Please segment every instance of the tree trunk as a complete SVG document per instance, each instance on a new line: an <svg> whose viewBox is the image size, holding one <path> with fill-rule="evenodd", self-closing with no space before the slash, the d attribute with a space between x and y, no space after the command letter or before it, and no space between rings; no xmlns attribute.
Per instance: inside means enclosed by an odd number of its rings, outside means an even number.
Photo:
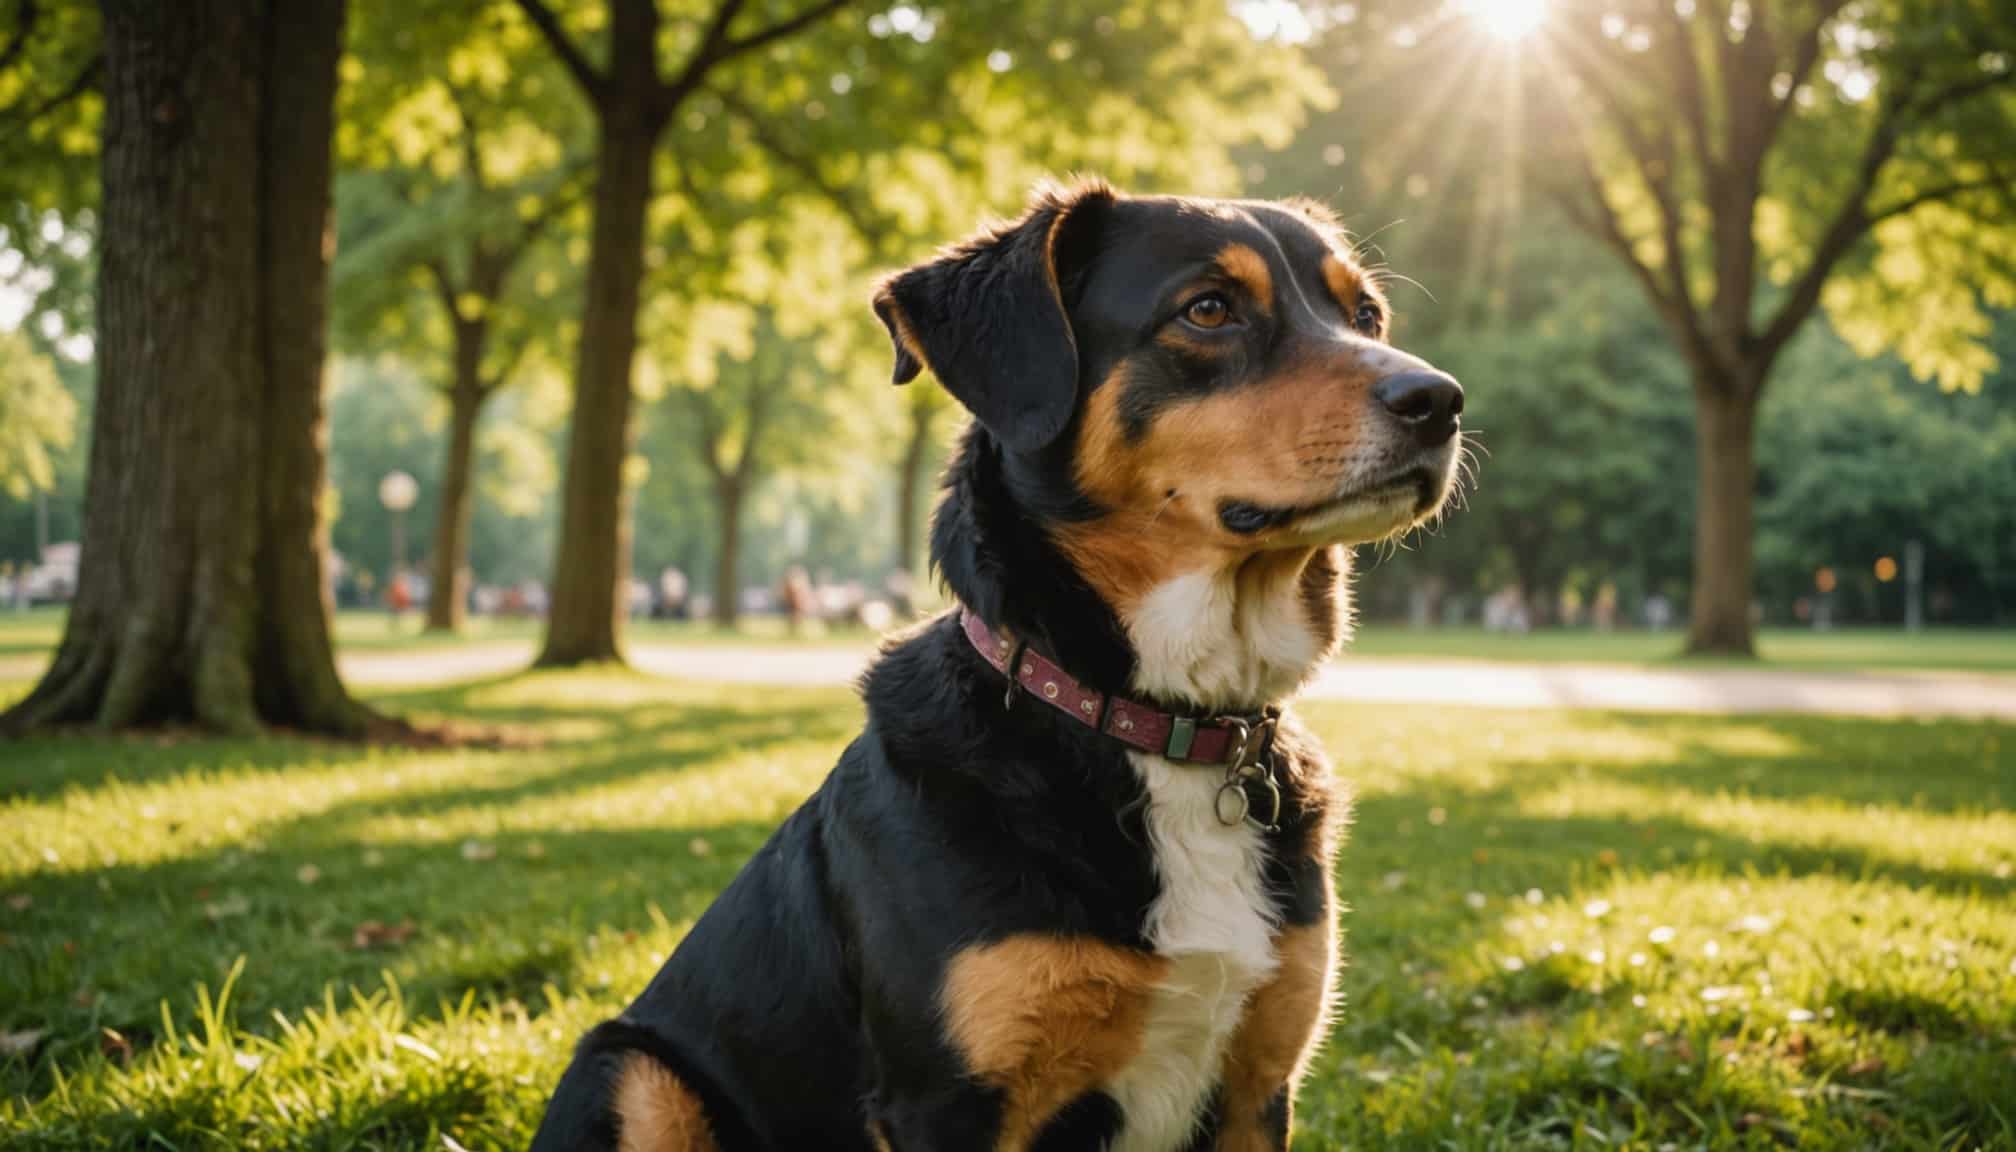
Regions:
<svg viewBox="0 0 2016 1152"><path fill-rule="evenodd" d="M612 54L607 93L598 106L599 151L590 253L565 477L561 527L546 638L537 664L550 667L622 660L619 633L623 611L620 562L629 552L622 497L624 463L631 444L632 372L654 151L664 120L657 101L655 0L626 0L612 5Z"/></svg>
<svg viewBox="0 0 2016 1152"><path fill-rule="evenodd" d="M78 590L56 659L38 687L3 719L6 728L93 721L107 727L190 721L237 733L271 723L356 735L371 718L341 688L330 642L321 499L324 463L321 400L332 111L343 19L343 0L269 0L212 0L184 5L105 0L105 98L97 349L99 373Z"/></svg>
<svg viewBox="0 0 2016 1152"><path fill-rule="evenodd" d="M923 466L929 443L933 410L923 405L914 405L911 410L911 427L900 466L899 477L897 521L897 536L893 561L895 567L915 575L919 555L920 519L920 490L924 485Z"/></svg>
<svg viewBox="0 0 2016 1152"><path fill-rule="evenodd" d="M473 468L475 431L485 397L479 370L488 326L481 321L457 323L454 384L450 392L451 422L432 552L431 591L424 629L433 632L460 632L466 624L467 564L473 514Z"/></svg>
<svg viewBox="0 0 2016 1152"><path fill-rule="evenodd" d="M718 480L715 485L719 531L717 546L717 568L711 618L722 629L733 629L739 622L740 579L739 574L740 521L745 488L738 477L726 477Z"/></svg>
<svg viewBox="0 0 2016 1152"><path fill-rule="evenodd" d="M1755 651L1751 619L1753 567L1754 436L1756 415L1755 390L1737 381L1696 380L1697 502L1691 605L1687 651L1692 654L1753 656Z"/></svg>

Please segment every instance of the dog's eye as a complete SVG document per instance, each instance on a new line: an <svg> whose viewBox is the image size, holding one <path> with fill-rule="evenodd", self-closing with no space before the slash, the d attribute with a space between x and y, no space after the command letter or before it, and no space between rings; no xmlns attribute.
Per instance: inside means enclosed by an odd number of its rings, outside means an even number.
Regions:
<svg viewBox="0 0 2016 1152"><path fill-rule="evenodd" d="M1369 298L1361 298L1356 307L1353 318L1353 326L1361 332L1369 335L1376 334L1380 329L1383 319L1383 311L1379 304Z"/></svg>
<svg viewBox="0 0 2016 1152"><path fill-rule="evenodd" d="M1225 297L1217 293L1208 293L1193 300L1184 308L1183 317L1189 323L1201 329L1218 329L1231 319L1231 309Z"/></svg>

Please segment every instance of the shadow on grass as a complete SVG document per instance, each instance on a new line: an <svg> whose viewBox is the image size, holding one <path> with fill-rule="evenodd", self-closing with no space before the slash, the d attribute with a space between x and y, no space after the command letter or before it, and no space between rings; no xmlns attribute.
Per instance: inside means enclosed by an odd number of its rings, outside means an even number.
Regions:
<svg viewBox="0 0 2016 1152"><path fill-rule="evenodd" d="M1642 782L1704 794L1739 792L1763 797L1886 806L1946 813L1996 811L2016 799L2016 725L1944 718L1936 722L1809 716L1743 717L1728 724L1757 730L1784 744L1780 754L1743 756L1684 734L1689 725L1668 715L1604 714L1604 723L1636 731L1657 733L1674 742L1678 754L1669 761L1623 773Z"/></svg>

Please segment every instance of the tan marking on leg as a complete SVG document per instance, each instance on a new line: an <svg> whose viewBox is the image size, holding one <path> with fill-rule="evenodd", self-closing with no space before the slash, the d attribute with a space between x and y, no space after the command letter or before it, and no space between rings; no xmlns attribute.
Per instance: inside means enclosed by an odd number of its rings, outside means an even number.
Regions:
<svg viewBox="0 0 2016 1152"><path fill-rule="evenodd" d="M1111 1079L1138 1053L1154 989L1167 964L1153 955L1090 940L1025 934L963 951L952 960L940 995L947 1033L974 1077L1001 1091L1003 1103L998 1150L1018 1152L1068 1103Z"/></svg>
<svg viewBox="0 0 2016 1152"><path fill-rule="evenodd" d="M1217 1147L1220 1152L1278 1152L1265 1129L1264 1114L1271 1099L1286 1087L1291 1125L1295 1089L1304 1070L1305 1061L1318 1045L1329 1017L1334 940L1333 927L1327 922L1286 930L1275 941L1280 965L1274 977L1250 998L1244 1017L1227 1050L1222 1083L1223 1123Z"/></svg>
<svg viewBox="0 0 2016 1152"><path fill-rule="evenodd" d="M674 1073L643 1053L632 1053L626 1058L617 1080L614 1103L619 1123L619 1152L716 1152L717 1148L700 1099Z"/></svg>

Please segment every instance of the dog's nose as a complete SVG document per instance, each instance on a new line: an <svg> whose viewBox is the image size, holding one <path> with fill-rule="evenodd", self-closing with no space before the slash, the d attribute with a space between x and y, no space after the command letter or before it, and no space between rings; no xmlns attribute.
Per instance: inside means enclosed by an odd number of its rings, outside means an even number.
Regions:
<svg viewBox="0 0 2016 1152"><path fill-rule="evenodd" d="M1463 391L1458 382L1446 373L1432 370L1413 370L1388 377L1374 386L1373 392L1378 401L1403 424L1407 426L1418 443L1426 448L1446 442L1454 432L1463 406Z"/></svg>

